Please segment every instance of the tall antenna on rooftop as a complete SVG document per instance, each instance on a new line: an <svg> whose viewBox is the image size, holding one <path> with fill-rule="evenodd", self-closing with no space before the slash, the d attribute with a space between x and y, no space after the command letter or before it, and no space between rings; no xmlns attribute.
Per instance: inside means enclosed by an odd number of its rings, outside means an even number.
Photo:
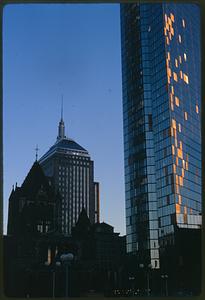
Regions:
<svg viewBox="0 0 205 300"><path fill-rule="evenodd" d="M62 93L61 102L61 120L63 120L63 95Z"/></svg>
<svg viewBox="0 0 205 300"><path fill-rule="evenodd" d="M65 127L63 119L63 95L62 93L61 100L61 119L59 123L58 129L58 133L57 140L58 140L62 139L66 137L65 134Z"/></svg>
<svg viewBox="0 0 205 300"><path fill-rule="evenodd" d="M38 159L38 153L39 149L37 144L35 149L36 153L36 162Z"/></svg>

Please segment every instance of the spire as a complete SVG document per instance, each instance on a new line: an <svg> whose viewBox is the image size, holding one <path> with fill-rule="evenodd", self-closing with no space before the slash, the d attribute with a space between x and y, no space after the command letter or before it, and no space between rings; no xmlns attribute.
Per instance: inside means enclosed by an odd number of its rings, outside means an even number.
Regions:
<svg viewBox="0 0 205 300"><path fill-rule="evenodd" d="M38 159L38 151L39 149L37 144L35 149L36 153L36 162Z"/></svg>
<svg viewBox="0 0 205 300"><path fill-rule="evenodd" d="M61 107L61 121L63 121L63 96L62 94Z"/></svg>
<svg viewBox="0 0 205 300"><path fill-rule="evenodd" d="M58 135L57 140L65 138L65 127L63 119L63 96L62 94L61 107L61 117L58 127Z"/></svg>

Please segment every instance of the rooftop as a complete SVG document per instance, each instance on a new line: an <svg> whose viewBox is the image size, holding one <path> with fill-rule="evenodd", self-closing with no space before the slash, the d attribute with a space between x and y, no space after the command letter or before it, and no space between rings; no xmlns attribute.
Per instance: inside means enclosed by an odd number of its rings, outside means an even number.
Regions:
<svg viewBox="0 0 205 300"><path fill-rule="evenodd" d="M39 162L41 163L46 159L56 153L65 154L76 155L90 157L88 151L72 139L66 137L65 134L65 127L62 115L61 114L61 119L59 123L58 130L58 134L56 143L40 158Z"/></svg>

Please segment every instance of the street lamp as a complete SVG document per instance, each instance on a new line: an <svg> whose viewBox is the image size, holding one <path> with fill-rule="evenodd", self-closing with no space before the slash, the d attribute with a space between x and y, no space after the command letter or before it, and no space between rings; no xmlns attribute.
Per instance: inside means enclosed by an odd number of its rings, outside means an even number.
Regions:
<svg viewBox="0 0 205 300"><path fill-rule="evenodd" d="M52 275L52 298L55 298L55 292L56 278L55 267L59 267L61 266L61 262L60 261L56 261L55 264L54 263L51 267L53 268L51 269ZM49 266L50 265L49 262L45 262L45 266Z"/></svg>
<svg viewBox="0 0 205 300"><path fill-rule="evenodd" d="M66 284L65 297L68 297L68 269L74 257L75 256L71 253L66 253L68 254L62 254L60 257L60 259L63 265L65 266L66 270Z"/></svg>
<svg viewBox="0 0 205 300"><path fill-rule="evenodd" d="M141 269L145 269L145 270L147 277L147 296L151 295L150 294L150 282L149 271L152 267L152 265L150 264L146 266L143 265L145 264L139 264L139 266Z"/></svg>
<svg viewBox="0 0 205 300"><path fill-rule="evenodd" d="M165 288L166 296L168 296L168 275L167 274L163 274L162 273L161 278L165 280Z"/></svg>
<svg viewBox="0 0 205 300"><path fill-rule="evenodd" d="M55 268L53 268L53 283L52 288L53 286L52 293L52 297L55 298L55 292L56 278L55 277L56 273L55 272ZM60 261L56 261L55 265L56 267L60 267L61 266L61 262Z"/></svg>
<svg viewBox="0 0 205 300"><path fill-rule="evenodd" d="M128 278L131 283L132 291L132 292L133 297L135 292L134 286L134 282L135 278L134 276L129 276L129 278Z"/></svg>

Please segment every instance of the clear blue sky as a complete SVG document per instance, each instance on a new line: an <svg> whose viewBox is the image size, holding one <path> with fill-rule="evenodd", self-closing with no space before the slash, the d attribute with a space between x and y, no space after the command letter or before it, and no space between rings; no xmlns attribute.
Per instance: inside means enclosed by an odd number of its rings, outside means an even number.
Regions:
<svg viewBox="0 0 205 300"><path fill-rule="evenodd" d="M3 80L4 126L3 130L4 138L4 228L7 224L8 199L12 188L16 181L20 187L35 159L35 148L37 143L40 149L39 156L43 155L56 140L60 111L61 95L64 94L64 119L66 126L66 134L88 150L95 164L95 180L100 182L100 194L101 220L113 225L116 231L125 234L124 170L123 155L122 95L121 86L121 64L119 4L41 4L9 5L5 7L3 17Z"/></svg>

